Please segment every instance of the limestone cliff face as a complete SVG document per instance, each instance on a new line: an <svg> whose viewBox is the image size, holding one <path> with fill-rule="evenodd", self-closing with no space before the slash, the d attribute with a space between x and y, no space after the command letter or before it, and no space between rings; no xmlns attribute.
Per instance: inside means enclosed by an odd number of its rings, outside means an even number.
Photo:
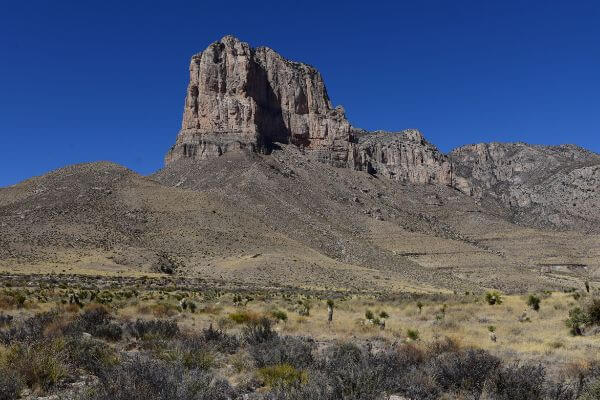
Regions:
<svg viewBox="0 0 600 400"><path fill-rule="evenodd" d="M291 143L303 146L307 149L323 152L322 158L334 164L342 166L347 164L351 130L342 108L333 108L328 96L321 76L317 70L305 64L288 61L271 49L263 47L255 49L231 36L226 36L192 58L190 65L190 79L185 104L182 127L175 144L166 156L166 164L183 157L190 157L200 159L217 156L229 151L243 149L268 152L274 143Z"/></svg>
<svg viewBox="0 0 600 400"><path fill-rule="evenodd" d="M182 127L175 144L165 158L166 165L182 158L204 159L219 156L226 152L244 150L268 153L276 143L286 143L300 146L318 160L339 167L347 167L379 174L390 178L408 182L450 184L450 165L446 157L425 141L419 131L406 131L402 133L368 132L351 127L342 107L333 107L327 93L322 77L316 69L308 65L287 60L271 49L264 47L254 49L232 36L226 36L192 58L190 65L190 80L186 97Z"/></svg>
<svg viewBox="0 0 600 400"><path fill-rule="evenodd" d="M354 160L354 167L359 170L363 170L396 180L422 184L435 184L452 185L452 166L450 160L434 146L427 142L418 130L406 130L394 133L381 131L358 135L357 154Z"/></svg>

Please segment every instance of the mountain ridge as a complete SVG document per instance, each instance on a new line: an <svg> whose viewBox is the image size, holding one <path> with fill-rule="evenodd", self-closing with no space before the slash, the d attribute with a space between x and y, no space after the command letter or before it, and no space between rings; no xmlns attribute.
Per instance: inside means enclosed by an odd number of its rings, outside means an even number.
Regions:
<svg viewBox="0 0 600 400"><path fill-rule="evenodd" d="M332 107L319 71L302 63L288 61L270 49L258 50L228 35L192 58L181 129L167 155L164 168L146 177L112 162L74 164L0 190L0 270L19 272L147 274L160 272L164 259L177 260L178 275L266 286L325 287L347 290L436 292L440 290L467 291L493 287L516 292L573 286L580 280L600 278L600 195L600 155L572 145L540 146L517 143L484 143L462 146L445 155L415 128L396 132L360 130L347 121L343 107Z"/></svg>

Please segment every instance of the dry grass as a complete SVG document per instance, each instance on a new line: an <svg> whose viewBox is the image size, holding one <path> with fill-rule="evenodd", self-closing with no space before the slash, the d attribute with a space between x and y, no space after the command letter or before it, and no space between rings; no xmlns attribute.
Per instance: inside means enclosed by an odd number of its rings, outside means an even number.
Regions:
<svg viewBox="0 0 600 400"><path fill-rule="evenodd" d="M417 330L421 341L428 342L443 337L449 337L458 341L464 346L470 346L486 349L505 358L540 360L550 359L561 364L590 360L600 354L600 343L596 337L571 337L564 323L569 309L576 304L571 295L561 293L555 293L542 299L540 312L535 312L526 305L526 296L504 296L503 304L491 306L484 301L483 296L457 296L444 302L425 301L420 313L416 301L396 302L380 302L367 297L354 297L350 299L336 301L332 324L327 323L327 306L324 300L313 300L309 316L300 316L294 302L278 298L267 301L256 301L241 309L225 301L221 302L221 314L186 314L181 322L185 325L196 328L213 324L236 328L234 324L223 322L231 315L271 315L273 308L287 312L288 318L287 322L278 322L275 328L279 333L310 336L319 341L365 339L380 337L393 341L411 341L407 336L408 330ZM367 322L364 315L368 308L376 314L383 310L390 316L386 320L385 329ZM495 326L496 342L491 341L488 327ZM519 322L525 312L529 321Z"/></svg>

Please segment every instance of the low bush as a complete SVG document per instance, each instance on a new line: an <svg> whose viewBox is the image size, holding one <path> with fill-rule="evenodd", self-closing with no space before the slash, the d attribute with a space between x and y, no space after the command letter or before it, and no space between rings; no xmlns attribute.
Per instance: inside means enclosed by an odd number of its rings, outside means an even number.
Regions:
<svg viewBox="0 0 600 400"><path fill-rule="evenodd" d="M0 400L15 400L19 398L19 395L22 390L24 386L21 378L12 368L4 367L0 367Z"/></svg>
<svg viewBox="0 0 600 400"><path fill-rule="evenodd" d="M248 311L244 310L228 314L229 319L233 321L238 324L246 324L253 323L257 322L260 318L258 314Z"/></svg>
<svg viewBox="0 0 600 400"><path fill-rule="evenodd" d="M569 330L572 335L578 336L583 334L583 330L585 326L589 321L589 317L586 312L579 307L575 307L569 311L569 316L565 323Z"/></svg>
<svg viewBox="0 0 600 400"><path fill-rule="evenodd" d="M109 346L103 342L98 340L83 338L79 336L66 337L64 351L66 354L65 361L70 367L75 369L80 368L85 370L96 376L103 376L107 371L118 363L118 357L115 351Z"/></svg>
<svg viewBox="0 0 600 400"><path fill-rule="evenodd" d="M151 360L137 357L132 359L125 361L112 370L101 380L101 384L95 389L94 393L88 393L79 400L216 400L229 400L236 396L235 390L224 380L217 378L209 372L198 370L186 370L182 365L175 363L170 363L158 360Z"/></svg>
<svg viewBox="0 0 600 400"><path fill-rule="evenodd" d="M542 365L509 365L498 369L495 373L491 374L487 390L489 393L493 394L492 398L498 400L531 400L544 399L545 370Z"/></svg>
<svg viewBox="0 0 600 400"><path fill-rule="evenodd" d="M500 359L482 350L469 349L464 351L443 353L428 362L426 369L427 375L432 378L443 392L456 393L464 393L471 397L476 398L482 393L484 385L489 374L497 368L501 363Z"/></svg>
<svg viewBox="0 0 600 400"><path fill-rule="evenodd" d="M255 343L248 348L249 352L259 368L275 365L284 364L288 364L300 369L307 368L313 364L314 360L312 353L314 346L313 339L292 337L283 337L275 336L269 340Z"/></svg>
<svg viewBox="0 0 600 400"><path fill-rule="evenodd" d="M541 299L537 296L533 294L531 294L530 296L529 294L527 301L527 305L535 311L539 311Z"/></svg>
<svg viewBox="0 0 600 400"><path fill-rule="evenodd" d="M3 327L11 324L13 320L13 316L8 314L0 313L0 327Z"/></svg>
<svg viewBox="0 0 600 400"><path fill-rule="evenodd" d="M496 291L490 291L486 292L485 297L486 302L490 305L497 305L502 304L503 300L501 295L500 292Z"/></svg>
<svg viewBox="0 0 600 400"><path fill-rule="evenodd" d="M259 375L268 387L277 387L282 386L286 387L293 386L298 386L307 382L307 376L306 372L297 369L293 366L289 364L277 364L277 365L261 368L257 371Z"/></svg>
<svg viewBox="0 0 600 400"><path fill-rule="evenodd" d="M22 343L16 343L10 346L5 356L7 365L21 377L23 381L27 386L32 388L47 389L56 384L59 380L67 375L67 369L62 354L64 343L60 341L46 342L42 341L33 345Z"/></svg>
<svg viewBox="0 0 600 400"><path fill-rule="evenodd" d="M420 334L418 330L416 329L409 329L411 328L407 329L407 336L409 339L414 341L419 340L420 336Z"/></svg>
<svg viewBox="0 0 600 400"><path fill-rule="evenodd" d="M270 340L276 337L277 333L272 330L272 324L271 320L265 317L261 317L258 321L251 321L246 327L243 332L244 339L248 344L253 345L259 344Z"/></svg>
<svg viewBox="0 0 600 400"><path fill-rule="evenodd" d="M590 324L596 325L600 325L600 298L596 297L592 298L586 306L586 312L588 316L588 320Z"/></svg>
<svg viewBox="0 0 600 400"><path fill-rule="evenodd" d="M175 321L155 319L157 320L148 320L138 319L134 322L129 322L127 325L128 332L134 337L138 339L148 340L157 339L170 339L176 336L179 332L179 327Z"/></svg>
<svg viewBox="0 0 600 400"><path fill-rule="evenodd" d="M4 330L0 330L0 343L7 345L15 342L30 343L43 339L46 328L52 323L56 321L59 317L58 312L46 312L44 313L40 313L28 318L16 325Z"/></svg>
<svg viewBox="0 0 600 400"><path fill-rule="evenodd" d="M275 310L271 312L271 316L277 321L281 321L286 322L288 318L287 313L281 310Z"/></svg>
<svg viewBox="0 0 600 400"><path fill-rule="evenodd" d="M202 330L201 336L203 341L213 347L214 349L223 353L233 354L238 348L240 344L238 339L236 336L230 335L218 329L214 329L211 323L208 328Z"/></svg>
<svg viewBox="0 0 600 400"><path fill-rule="evenodd" d="M66 329L66 334L79 335L84 332L88 333L96 337L103 338L108 340L117 341L122 338L123 330L119 324L113 321L114 317L110 313L109 309L101 305L88 305L84 310Z"/></svg>

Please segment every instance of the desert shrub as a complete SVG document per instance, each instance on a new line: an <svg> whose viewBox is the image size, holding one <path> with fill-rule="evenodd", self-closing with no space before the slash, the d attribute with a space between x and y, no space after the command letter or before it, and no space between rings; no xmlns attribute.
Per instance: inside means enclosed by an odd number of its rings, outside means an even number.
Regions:
<svg viewBox="0 0 600 400"><path fill-rule="evenodd" d="M600 325L600 298L592 298L586 306L586 312L588 316L588 323L596 325Z"/></svg>
<svg viewBox="0 0 600 400"><path fill-rule="evenodd" d="M8 345L14 342L18 342L31 343L39 340L43 338L45 329L52 323L58 319L58 313L54 312L47 312L43 313L40 313L24 320L17 325L4 330L0 330L0 342Z"/></svg>
<svg viewBox="0 0 600 400"><path fill-rule="evenodd" d="M422 311L422 309L424 305L421 301L418 301L416 304L419 311L420 314Z"/></svg>
<svg viewBox="0 0 600 400"><path fill-rule="evenodd" d="M243 310L237 312L231 313L228 316L231 320L238 324L244 324L253 323L259 320L260 318L257 314L249 311Z"/></svg>
<svg viewBox="0 0 600 400"><path fill-rule="evenodd" d="M187 371L182 365L156 360L152 360L136 357L120 364L101 379L101 383L92 394L87 394L80 399L99 400L228 400L235 397L235 392L225 380L217 378L209 372L198 370Z"/></svg>
<svg viewBox="0 0 600 400"><path fill-rule="evenodd" d="M11 324L13 320L13 316L8 314L0 313L0 327L3 327Z"/></svg>
<svg viewBox="0 0 600 400"><path fill-rule="evenodd" d="M314 361L312 353L314 346L312 339L292 337L281 337L277 336L267 341L256 343L249 347L248 351L255 361L258 368L281 364L288 364L301 369L307 368L312 365Z"/></svg>
<svg viewBox="0 0 600 400"><path fill-rule="evenodd" d="M490 305L497 305L502 304L502 297L500 292L496 291L490 291L486 292L485 297L486 302Z"/></svg>
<svg viewBox="0 0 600 400"><path fill-rule="evenodd" d="M212 324L207 328L202 330L202 340L210 345L218 351L223 353L227 353L232 354L238 349L239 345L239 341L236 336L230 335L218 329L214 329Z"/></svg>
<svg viewBox="0 0 600 400"><path fill-rule="evenodd" d="M569 318L565 322L566 326L568 327L571 334L576 336L578 335L582 335L584 326L589 322L589 317L586 312L579 307L575 307L569 311Z"/></svg>
<svg viewBox="0 0 600 400"><path fill-rule="evenodd" d="M371 399L376 398L386 391L397 392L405 385L404 376L409 368L410 357L405 357L401 354L391 349L373 353L349 343L341 343L333 346L326 351L324 355L317 363L317 369L328 379L322 383L327 386L331 394L326 398L339 399Z"/></svg>
<svg viewBox="0 0 600 400"><path fill-rule="evenodd" d="M598 379L587 386L584 391L582 396L580 398L583 400L595 400L600 399L600 379Z"/></svg>
<svg viewBox="0 0 600 400"><path fill-rule="evenodd" d="M321 372L315 371L307 371L306 376L306 382L300 385L288 386L279 386L274 388L269 394L267 398L269 400L314 400L337 399L331 389L327 384L329 378Z"/></svg>
<svg viewBox="0 0 600 400"><path fill-rule="evenodd" d="M271 312L271 316L277 321L281 321L286 322L288 318L287 313L281 310L275 310Z"/></svg>
<svg viewBox="0 0 600 400"><path fill-rule="evenodd" d="M528 297L527 301L527 305L531 308L536 311L539 311L541 299L537 296L533 294L530 294Z"/></svg>
<svg viewBox="0 0 600 400"><path fill-rule="evenodd" d="M374 314L371 310L367 309L365 312L365 318L370 321L374 319L375 318Z"/></svg>
<svg viewBox="0 0 600 400"><path fill-rule="evenodd" d="M56 384L59 380L67 375L67 369L62 356L62 349L63 343L59 341L47 342L41 341L35 344L17 343L11 345L5 357L7 364L22 378L24 383L29 387L46 389Z"/></svg>
<svg viewBox="0 0 600 400"><path fill-rule="evenodd" d="M114 319L109 310L103 306L95 305L87 307L66 329L65 333L72 335L77 335L86 332L96 337L103 338L108 340L117 341L121 339L123 331L120 325L112 320Z"/></svg>
<svg viewBox="0 0 600 400"><path fill-rule="evenodd" d="M426 368L427 373L444 392L457 393L468 393L477 399L483 390L484 384L489 374L501 364L501 360L483 350L467 349L469 350L447 353L443 353L434 359L430 360Z"/></svg>
<svg viewBox="0 0 600 400"><path fill-rule="evenodd" d="M187 369L208 370L214 366L215 362L215 357L210 346L205 343L199 336L185 338L184 340L161 342L159 346L156 346L154 353L157 358L168 361L180 364Z"/></svg>
<svg viewBox="0 0 600 400"><path fill-rule="evenodd" d="M26 307L27 297L27 292L23 293L22 291L18 290L7 290L2 294L0 294L0 308L5 309L12 309L16 308L18 309Z"/></svg>
<svg viewBox="0 0 600 400"><path fill-rule="evenodd" d="M23 388L23 382L21 378L13 369L6 367L0 367L0 400L15 400L19 398L19 394Z"/></svg>
<svg viewBox="0 0 600 400"><path fill-rule="evenodd" d="M427 344L425 357L429 359L437 356L443 353L452 352L458 352L461 348L460 344L456 339L448 337L444 337Z"/></svg>
<svg viewBox="0 0 600 400"><path fill-rule="evenodd" d="M66 354L65 360L68 365L73 368L81 368L91 373L96 376L101 376L106 373L109 369L118 363L118 358L114 350L102 341L92 339L88 339L77 336L66 337L64 350Z"/></svg>
<svg viewBox="0 0 600 400"><path fill-rule="evenodd" d="M138 307L138 311L142 314L151 314L155 317L160 318L171 317L177 315L179 311L176 305L166 302L160 302L153 304L149 305L145 305Z"/></svg>
<svg viewBox="0 0 600 400"><path fill-rule="evenodd" d="M298 311L299 315L304 316L310 316L310 311L312 307L312 306L311 302L307 299L302 299L304 300L298 300Z"/></svg>
<svg viewBox="0 0 600 400"><path fill-rule="evenodd" d="M175 321L155 319L156 320L148 320L138 319L134 322L129 322L127 325L128 332L134 337L138 339L150 340L155 339L170 339L176 336L179 332L179 327Z"/></svg>
<svg viewBox="0 0 600 400"><path fill-rule="evenodd" d="M491 374L487 389L491 396L495 400L529 400L544 399L545 368L541 365L510 365L498 369L495 373Z"/></svg>
<svg viewBox="0 0 600 400"><path fill-rule="evenodd" d="M411 328L407 329L407 337L411 340L415 341L419 339L420 335L419 331L416 329L409 329Z"/></svg>
<svg viewBox="0 0 600 400"><path fill-rule="evenodd" d="M272 324L271 320L265 317L261 317L258 321L251 321L246 327L243 332L243 335L246 342L251 345L255 345L261 343L271 340L277 336L276 332L272 330Z"/></svg>
<svg viewBox="0 0 600 400"><path fill-rule="evenodd" d="M405 379L406 383L401 392L406 395L409 399L430 400L435 400L440 399L440 389L434 380L421 369L414 369L409 371Z"/></svg>
<svg viewBox="0 0 600 400"><path fill-rule="evenodd" d="M177 259L174 255L164 251L160 251L157 255L157 261L155 267L156 271L171 275L176 273L177 270L186 266L181 260Z"/></svg>
<svg viewBox="0 0 600 400"><path fill-rule="evenodd" d="M297 369L293 366L289 364L278 364L272 366L260 368L258 371L259 376L260 376L268 387L277 387L282 386L286 387L293 386L297 386L306 383L307 379L307 373Z"/></svg>

